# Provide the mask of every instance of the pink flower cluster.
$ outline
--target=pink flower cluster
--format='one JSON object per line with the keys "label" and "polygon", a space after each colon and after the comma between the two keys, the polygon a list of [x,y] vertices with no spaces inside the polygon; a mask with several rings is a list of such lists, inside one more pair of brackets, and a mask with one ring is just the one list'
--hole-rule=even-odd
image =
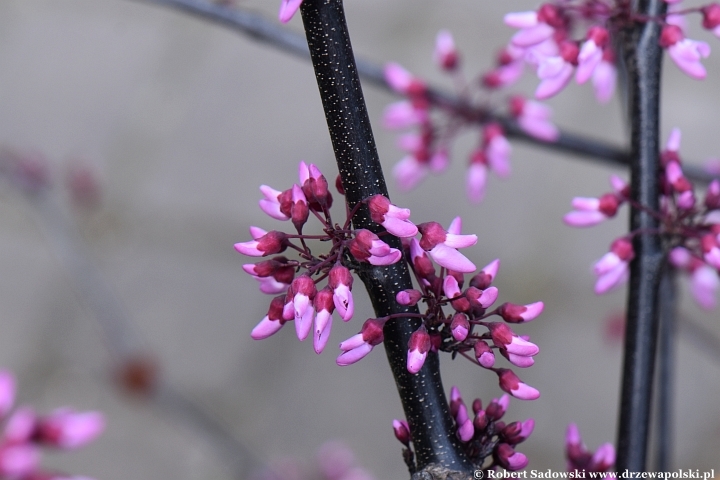
{"label": "pink flower cluster", "polygon": [[31,406],[21,406],[10,414],[15,399],[16,383],[12,374],[4,370],[0,370],[0,419],[5,419],[5,425],[0,443],[0,479],[15,480],[91,480],[87,477],[73,476],[44,470],[40,464],[41,448],[46,447],[64,450],[80,448],[91,442],[103,432],[105,424],[104,417],[99,412],[77,412],[69,408],[61,408],[47,415],[40,415]]}
{"label": "pink flower cluster", "polygon": [[[478,468],[491,469],[495,467],[501,467],[509,471],[516,471],[524,468],[529,464],[525,454],[515,451],[515,447],[530,436],[534,428],[534,422],[532,418],[522,422],[517,421],[507,424],[501,421],[509,405],[510,399],[508,395],[492,400],[484,410],[481,399],[475,399],[471,405],[473,417],[471,418],[458,388],[453,385],[450,397],[450,412],[455,421],[456,433],[462,448],[472,463]],[[409,424],[403,420],[393,420],[393,428],[397,439],[405,446],[404,453],[407,463],[414,458],[410,444],[412,440]],[[486,460],[489,456],[493,463],[487,464]]]}
{"label": "pink flower cluster", "polygon": [[[669,249],[669,260],[671,264],[691,277],[691,292],[698,304],[705,309],[713,309],[716,303],[716,292],[720,286],[720,183],[716,180],[709,185],[702,204],[697,201],[694,186],[683,174],[679,152],[681,136],[679,129],[673,129],[661,157],[662,166],[660,174],[661,188],[660,211],[650,213],[660,219],[659,233],[665,239]],[[564,217],[565,224],[576,227],[584,227],[596,225],[615,215],[619,207],[629,199],[629,186],[614,175],[611,179],[612,191],[598,198],[575,197],[572,202],[573,210]],[[631,232],[626,236],[616,239],[612,244],[609,252],[596,263],[594,269],[598,278],[595,288],[596,293],[602,294],[624,283],[628,279],[629,263],[634,257],[632,237],[640,232]]]}
{"label": "pink flower cluster", "polygon": [[597,472],[601,473],[610,471],[614,465],[615,461],[615,449],[611,443],[606,443],[600,446],[594,453],[589,451],[583,443],[578,429],[575,424],[570,424],[567,429],[565,444],[566,444],[567,471],[572,472]]}

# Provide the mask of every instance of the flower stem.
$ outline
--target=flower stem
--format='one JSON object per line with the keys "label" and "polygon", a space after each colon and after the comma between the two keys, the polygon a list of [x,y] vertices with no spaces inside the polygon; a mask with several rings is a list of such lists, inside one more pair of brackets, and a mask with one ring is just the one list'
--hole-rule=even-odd
{"label": "flower stem", "polygon": [[[300,9],[322,102],[348,205],[351,210],[357,210],[353,217],[354,228],[365,228],[377,233],[383,228],[371,221],[367,205],[360,203],[365,199],[376,194],[388,195],[377,152],[351,46],[341,0],[305,0]],[[468,472],[473,468],[460,449],[440,377],[438,356],[430,353],[419,374],[411,375],[406,368],[407,345],[410,336],[421,324],[420,318],[404,318],[389,320],[384,327],[385,348],[412,434],[419,470],[431,463],[443,465],[454,470]],[[407,266],[403,261],[387,267],[368,266],[358,272],[369,293],[377,316],[382,317],[399,313],[419,313],[416,307],[408,308],[398,304],[394,298],[400,290],[413,288]],[[386,242],[395,248],[402,248],[399,239],[390,236]]]}

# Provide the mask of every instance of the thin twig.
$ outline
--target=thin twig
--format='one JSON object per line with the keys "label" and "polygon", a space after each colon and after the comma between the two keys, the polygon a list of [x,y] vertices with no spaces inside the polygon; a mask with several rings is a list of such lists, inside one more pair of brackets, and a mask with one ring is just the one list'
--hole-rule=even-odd
{"label": "thin twig", "polygon": [[[561,131],[559,138],[554,141],[542,140],[529,135],[512,119],[506,116],[496,114],[488,110],[472,106],[460,98],[435,87],[430,86],[427,91],[430,102],[440,108],[450,110],[479,123],[494,121],[502,125],[508,137],[563,153],[578,155],[603,163],[627,166],[630,162],[630,154],[625,148],[565,131]],[[231,7],[203,0],[140,0],[145,2],[174,8],[200,18],[214,22],[244,34],[257,41],[266,43],[278,49],[303,58],[310,58],[307,46],[302,36],[264,16],[236,6]],[[356,58],[357,69],[360,76],[369,84],[396,94],[385,81],[383,66],[364,58]],[[683,167],[686,177],[701,182],[708,182],[718,177],[705,171],[702,167],[685,163]]]}

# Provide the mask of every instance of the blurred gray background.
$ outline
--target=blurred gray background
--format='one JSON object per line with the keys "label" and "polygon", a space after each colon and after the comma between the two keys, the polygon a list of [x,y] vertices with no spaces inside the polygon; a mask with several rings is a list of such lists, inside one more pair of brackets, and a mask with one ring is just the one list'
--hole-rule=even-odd
{"label": "blurred gray background", "polygon": [[[248,261],[232,249],[233,242],[249,240],[248,226],[278,227],[256,207],[262,182],[282,190],[296,181],[298,161],[314,162],[334,179],[333,156],[310,64],[216,26],[175,11],[130,0],[3,0],[0,4],[0,144],[22,151],[43,152],[60,178],[68,165],[82,161],[100,172],[103,203],[93,210],[70,209],[66,191],[59,185],[52,194],[89,246],[89,253],[158,364],[161,378],[226,428],[261,464],[286,456],[309,459],[326,439],[343,438],[376,478],[407,478],[400,445],[392,436],[391,421],[403,414],[381,347],[355,366],[337,368],[334,344],[354,334],[372,312],[359,282],[355,290],[356,318],[347,325],[336,320],[331,345],[318,357],[309,342],[299,343],[290,327],[264,342],[252,341],[249,330],[265,315],[269,300],[240,266]],[[463,195],[465,166],[477,134],[466,134],[455,144],[451,169],[406,195],[391,187],[393,202],[413,209],[413,220],[447,223],[456,215],[463,216],[465,232],[478,234],[480,242],[466,253],[480,266],[501,257],[500,301],[546,301],[546,311],[536,322],[517,328],[542,348],[533,368],[518,373],[543,394],[536,402],[512,401],[507,419],[536,418],[536,431],[520,450],[531,458],[530,468],[564,469],[563,443],[566,424],[576,421],[590,448],[615,439],[621,348],[605,338],[607,319],[624,311],[624,293],[594,296],[591,266],[627,226],[626,209],[614,221],[590,230],[571,230],[560,222],[573,196],[596,196],[608,190],[611,167],[513,142],[512,175],[506,182],[491,178],[485,203],[472,207]],[[0,364],[19,376],[20,400],[47,409],[62,405],[101,410],[109,416],[107,433],[81,452],[47,457],[47,466],[102,479],[233,479],[215,439],[188,418],[160,405],[124,395],[112,382],[112,363],[103,334],[54,246],[51,229],[24,196],[5,186],[0,191],[0,302],[1,306]],[[513,32],[502,24],[503,13],[536,7],[535,1],[349,0],[345,6],[356,53],[380,62],[395,60],[440,86],[453,87],[435,68],[431,57],[436,31],[448,27],[454,34],[469,76],[488,69],[497,50]],[[679,338],[675,467],[701,469],[720,468],[719,352],[705,352],[688,337]],[[701,83],[684,76],[667,60],[663,97],[663,135],[676,125],[683,129],[683,157],[698,162],[720,153],[716,135],[720,105],[720,54],[707,59],[708,79]],[[571,86],[551,102],[559,126],[621,145],[628,135],[618,100],[598,107],[588,86]],[[496,376],[460,359],[445,358],[442,364],[445,386],[458,385],[468,402],[479,395],[485,402],[500,395]],[[394,147],[395,135],[379,127],[383,109],[394,97],[366,87],[366,98],[386,174],[402,154]],[[701,312],[687,297],[683,281],[682,314],[720,335],[717,312]],[[240,5],[275,17],[279,0],[247,0]],[[531,94],[537,81],[530,72],[515,90]],[[719,47],[718,40],[694,27],[694,36]],[[299,15],[288,27],[300,31]]]}

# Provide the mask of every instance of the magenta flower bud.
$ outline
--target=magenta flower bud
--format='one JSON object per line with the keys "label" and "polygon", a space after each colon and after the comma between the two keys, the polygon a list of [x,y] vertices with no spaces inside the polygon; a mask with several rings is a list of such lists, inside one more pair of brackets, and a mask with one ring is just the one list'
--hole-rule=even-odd
{"label": "magenta flower bud", "polygon": [[700,80],[706,78],[706,71],[700,60],[709,56],[710,52],[710,48],[708,44],[704,42],[696,41],[686,38],[681,28],[675,25],[665,25],[662,30],[659,42],[661,47],[667,49],[669,56],[682,71],[692,78]]}
{"label": "magenta flower bud", "polygon": [[704,204],[707,208],[711,210],[720,209],[720,182],[716,179],[711,182],[707,190],[705,199]]}
{"label": "magenta flower bud", "polygon": [[336,363],[341,366],[349,365],[358,361],[363,358],[377,345],[383,342],[383,327],[386,321],[370,318],[364,323],[360,333],[341,343],[339,347],[344,352],[337,358]]}
{"label": "magenta flower bud", "polygon": [[402,254],[399,250],[392,248],[381,240],[378,236],[368,230],[360,229],[355,232],[356,236],[350,243],[349,248],[350,252],[357,260],[366,261],[374,265],[388,265],[393,264],[401,259]]}
{"label": "magenta flower bud", "polygon": [[287,247],[287,238],[285,233],[278,231],[271,231],[259,238],[252,241],[244,242],[235,244],[234,247],[238,252],[250,256],[260,257],[283,252]]}
{"label": "magenta flower bud", "polygon": [[407,368],[410,373],[415,374],[420,371],[431,347],[431,342],[430,337],[424,325],[421,325],[416,331],[412,333],[408,342]]}
{"label": "magenta flower bud", "polygon": [[520,337],[513,332],[512,329],[505,324],[497,322],[492,322],[487,325],[490,332],[494,344],[500,348],[506,350],[510,353],[522,356],[534,356],[539,352],[539,348],[534,344]]}
{"label": "magenta flower bud", "polygon": [[542,312],[544,308],[544,302],[536,302],[528,305],[518,305],[510,303],[505,303],[498,308],[498,313],[507,323],[523,323],[531,321],[539,316]]}
{"label": "magenta flower bud", "polygon": [[34,410],[29,407],[19,407],[7,421],[4,432],[4,440],[9,443],[25,443],[30,441],[37,427],[37,416]]}
{"label": "magenta flower bud", "polygon": [[413,289],[409,289],[398,292],[396,296],[396,301],[400,304],[406,306],[412,306],[416,305],[418,301],[422,298],[422,293],[417,290]]}
{"label": "magenta flower bud", "polygon": [[471,246],[477,243],[477,235],[461,235],[448,233],[436,222],[428,222],[417,226],[422,236],[419,242],[420,247],[428,253],[436,263],[444,267],[458,272],[467,273],[475,271],[476,266],[463,255],[459,253],[456,249]]}
{"label": "magenta flower bud", "polygon": [[496,372],[498,375],[500,388],[509,394],[519,399],[526,400],[534,400],[540,397],[540,392],[536,389],[522,382],[515,374],[512,370],[499,368]]}
{"label": "magenta flower bud", "polygon": [[100,435],[105,427],[105,418],[100,412],[76,412],[66,408],[57,410],[48,416],[39,418],[36,435],[40,442],[48,444],[65,449],[72,449],[81,447],[92,441]]}
{"label": "magenta flower bud", "polygon": [[293,185],[292,190],[292,202],[290,211],[290,215],[292,222],[298,231],[300,231],[309,218],[309,209],[307,200],[301,188],[297,185]]}
{"label": "magenta flower bud", "polygon": [[382,195],[375,195],[368,200],[368,206],[370,211],[371,219],[375,222],[381,224],[390,233],[398,237],[413,237],[418,233],[418,229],[413,223],[408,220],[410,216],[410,210],[396,207],[387,198]]}
{"label": "magenta flower bud", "polygon": [[3,446],[0,450],[0,474],[5,478],[26,478],[37,470],[39,465],[40,455],[38,448],[34,445],[29,443],[22,443],[20,444]]}
{"label": "magenta flower bud", "polygon": [[489,421],[485,411],[481,410],[477,410],[473,422],[474,429],[479,432],[483,432],[487,428]]}
{"label": "magenta flower bud", "polygon": [[410,429],[408,424],[405,420],[401,420],[393,419],[393,427],[394,433],[396,437],[403,445],[408,446],[411,440],[411,436]]}
{"label": "magenta flower bud", "polygon": [[523,422],[513,422],[505,427],[500,434],[504,442],[513,445],[520,443],[527,439],[531,434],[534,429],[535,420],[531,418]]}
{"label": "magenta flower bud", "polygon": [[289,22],[296,12],[297,12],[301,5],[303,0],[281,0],[281,4],[278,16],[279,20],[283,23]]}
{"label": "magenta flower bud", "polygon": [[[383,126],[389,130],[399,130],[418,126],[428,121],[429,113],[426,108],[416,106],[413,102],[404,100],[389,104],[385,109],[383,113]],[[409,152],[413,154],[416,150]]]}
{"label": "magenta flower bud", "polygon": [[434,55],[435,62],[444,70],[448,71],[452,71],[456,69],[459,63],[459,57],[452,34],[446,30],[441,30],[437,35],[436,39]]}
{"label": "magenta flower bud", "polygon": [[461,394],[457,386],[452,386],[450,394],[450,412],[453,417],[457,417],[459,410],[460,406],[464,404]]}
{"label": "magenta flower bud", "polygon": [[286,321],[283,317],[283,313],[285,302],[285,296],[281,295],[276,297],[272,300],[267,314],[255,328],[254,327],[251,333],[251,337],[256,340],[264,339],[279,331]]}
{"label": "magenta flower bud", "polygon": [[495,356],[492,350],[488,344],[484,340],[480,340],[474,344],[474,349],[475,357],[480,365],[485,368],[493,368],[495,361]]}
{"label": "magenta flower bud", "polygon": [[627,280],[629,273],[629,263],[634,257],[634,252],[631,241],[623,237],[614,241],[609,252],[602,257],[594,266],[594,271],[598,278],[595,287],[595,293],[601,294],[606,292],[623,283]]}
{"label": "magenta flower bud", "polygon": [[703,309],[710,310],[714,309],[716,305],[716,294],[718,289],[720,289],[720,279],[717,270],[708,265],[703,263],[695,268],[691,275],[691,292],[694,299]]}
{"label": "magenta flower bud", "polygon": [[702,25],[704,28],[712,31],[714,35],[720,37],[720,15],[720,4],[716,3],[712,3],[701,8],[701,10],[703,17]]}
{"label": "magenta flower bud", "polygon": [[425,282],[428,287],[436,276],[434,267],[426,252],[420,247],[418,240],[414,238],[410,240],[410,254],[414,269],[421,280]]}
{"label": "magenta flower bud", "polygon": [[290,217],[281,210],[281,203],[280,199],[283,192],[274,189],[266,185],[261,185],[260,189],[265,198],[260,200],[259,203],[260,208],[268,215],[273,218],[280,220],[288,220]]}
{"label": "magenta flower bud", "polygon": [[553,111],[546,105],[526,99],[520,96],[515,96],[510,99],[510,113],[516,120],[521,128],[530,135],[541,140],[554,141],[559,137],[560,133],[558,129],[550,120]]}
{"label": "magenta flower bud", "polygon": [[466,417],[465,420],[460,424],[458,424],[458,430],[457,434],[459,439],[463,442],[468,442],[473,438],[474,434],[474,428],[473,421]]}
{"label": "magenta flower bud", "polygon": [[291,287],[293,295],[292,302],[293,306],[296,331],[298,338],[302,341],[309,335],[312,325],[314,312],[312,302],[316,295],[317,291],[314,281],[307,275],[302,275],[293,280]]}
{"label": "magenta flower bud", "polygon": [[482,410],[482,401],[478,398],[477,398],[473,401],[472,405],[472,409],[475,414],[476,414]]}
{"label": "magenta flower bud", "polygon": [[493,421],[497,421],[503,417],[509,406],[509,402],[510,400],[508,395],[504,395],[498,399],[493,399],[488,406],[485,412],[489,419]]}
{"label": "magenta flower bud", "polygon": [[425,94],[426,88],[425,84],[420,80],[415,77],[403,67],[396,63],[392,63],[385,64],[384,74],[386,83],[394,90],[399,93],[410,96],[420,96]]}
{"label": "magenta flower bud", "polygon": [[453,337],[456,341],[460,342],[464,341],[467,337],[469,332],[470,326],[469,322],[466,316],[462,313],[458,313],[453,316],[450,326]]}
{"label": "magenta flower bud", "polygon": [[526,467],[528,465],[529,461],[526,456],[521,453],[517,452],[509,445],[505,443],[501,443],[496,446],[494,452],[494,457],[498,464],[509,471],[516,471]]}
{"label": "magenta flower bud", "polygon": [[331,269],[329,273],[328,286],[333,290],[333,301],[341,317],[344,321],[348,321],[352,318],[354,311],[354,303],[351,291],[353,281],[353,277],[350,271],[345,267],[338,264]]}
{"label": "magenta flower bud", "polygon": [[299,170],[300,184],[303,192],[309,203],[309,206],[312,210],[320,212],[332,206],[332,196],[329,191],[328,182],[321,172],[314,164],[306,165],[305,162],[300,162]]}

